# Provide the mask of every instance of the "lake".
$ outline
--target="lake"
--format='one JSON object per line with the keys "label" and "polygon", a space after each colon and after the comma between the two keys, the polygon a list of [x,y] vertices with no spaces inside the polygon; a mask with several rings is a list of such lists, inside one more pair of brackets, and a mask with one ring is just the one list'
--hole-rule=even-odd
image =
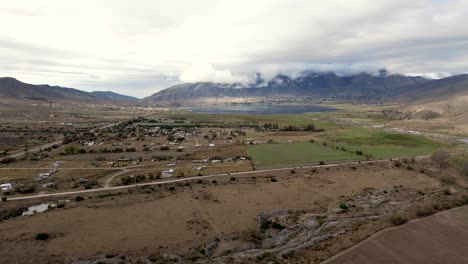
{"label": "lake", "polygon": [[301,114],[309,112],[329,112],[336,111],[336,109],[330,107],[315,105],[279,105],[257,104],[225,104],[223,105],[202,106],[198,106],[180,107],[180,108],[189,110],[196,113],[203,113],[226,114],[291,114]]}

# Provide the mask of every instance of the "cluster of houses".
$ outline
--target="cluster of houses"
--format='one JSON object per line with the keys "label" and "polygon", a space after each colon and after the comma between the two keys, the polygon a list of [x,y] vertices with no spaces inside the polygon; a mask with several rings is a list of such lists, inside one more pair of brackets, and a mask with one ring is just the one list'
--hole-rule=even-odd
{"label": "cluster of houses", "polygon": [[[205,164],[210,162],[211,160],[211,163],[215,163],[230,162],[234,161],[235,159],[236,158],[227,158],[222,160],[220,159],[208,159],[196,160],[192,160],[193,163],[198,163],[198,164],[202,163]],[[242,156],[237,158],[236,159],[240,160],[245,160],[248,158]]]}

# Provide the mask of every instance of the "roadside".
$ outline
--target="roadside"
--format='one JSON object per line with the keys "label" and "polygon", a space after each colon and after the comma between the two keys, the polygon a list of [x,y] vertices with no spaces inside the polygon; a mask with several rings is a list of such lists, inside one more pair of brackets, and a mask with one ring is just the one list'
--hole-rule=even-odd
{"label": "roadside", "polygon": [[[358,161],[342,163],[331,164],[321,165],[314,165],[298,167],[299,166],[282,168],[250,171],[227,173],[216,174],[183,178],[143,183],[132,185],[114,186],[110,186],[111,181],[117,176],[125,172],[130,172],[130,170],[123,171],[113,175],[113,176],[106,181],[105,187],[101,188],[92,189],[58,193],[42,194],[38,195],[14,197],[8,198],[9,201],[21,200],[36,199],[49,197],[64,196],[74,195],[86,193],[91,193],[109,191],[132,188],[138,186],[143,186],[162,185],[171,183],[175,183],[184,182],[203,179],[209,178],[230,176],[243,175],[251,175],[264,173],[269,172],[289,171],[296,169],[329,168],[334,167],[354,165],[376,163],[389,162],[389,159],[381,159],[383,160],[362,161]],[[415,158],[422,159],[427,158],[430,156],[420,156]]]}

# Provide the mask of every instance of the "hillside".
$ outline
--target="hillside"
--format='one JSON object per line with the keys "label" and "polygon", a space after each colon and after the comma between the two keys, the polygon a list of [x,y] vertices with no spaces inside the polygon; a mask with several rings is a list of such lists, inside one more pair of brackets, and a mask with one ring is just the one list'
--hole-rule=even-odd
{"label": "hillside", "polygon": [[394,97],[396,92],[402,87],[423,85],[431,81],[421,77],[415,77],[399,75],[393,75],[378,77],[365,73],[349,76],[339,76],[334,73],[309,73],[299,78],[293,79],[284,75],[279,75],[271,81],[265,81],[260,78],[253,84],[245,86],[238,84],[224,84],[204,82],[194,83],[180,84],[158,92],[143,100],[147,103],[153,103],[163,101],[180,101],[207,98],[234,97],[264,97],[279,96],[286,97],[309,96],[322,99],[338,101],[346,101],[377,102],[387,98]]}
{"label": "hillside", "polygon": [[103,100],[126,101],[135,101],[137,98],[126,96],[111,92],[91,92],[91,93],[83,91],[77,89],[46,85],[35,85],[24,83],[14,78],[8,77],[0,78],[0,98],[4,99],[25,100],[34,100],[57,101],[96,101]]}
{"label": "hillside", "polygon": [[134,102],[139,100],[138,98],[130,96],[120,94],[110,91],[95,91],[90,93],[97,98],[102,99],[110,100],[123,101],[134,101]]}

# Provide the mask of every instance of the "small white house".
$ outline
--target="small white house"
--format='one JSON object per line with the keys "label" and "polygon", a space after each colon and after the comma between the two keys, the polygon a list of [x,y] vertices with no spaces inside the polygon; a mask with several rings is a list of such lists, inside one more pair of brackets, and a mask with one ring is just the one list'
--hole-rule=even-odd
{"label": "small white house", "polygon": [[162,178],[166,178],[171,177],[174,175],[174,169],[170,169],[168,170],[162,171],[161,176]]}
{"label": "small white house", "polygon": [[52,175],[51,173],[40,173],[39,175],[39,179],[45,179]]}
{"label": "small white house", "polygon": [[12,190],[12,184],[10,183],[3,183],[5,184],[1,184],[0,187],[1,191],[8,191]]}

